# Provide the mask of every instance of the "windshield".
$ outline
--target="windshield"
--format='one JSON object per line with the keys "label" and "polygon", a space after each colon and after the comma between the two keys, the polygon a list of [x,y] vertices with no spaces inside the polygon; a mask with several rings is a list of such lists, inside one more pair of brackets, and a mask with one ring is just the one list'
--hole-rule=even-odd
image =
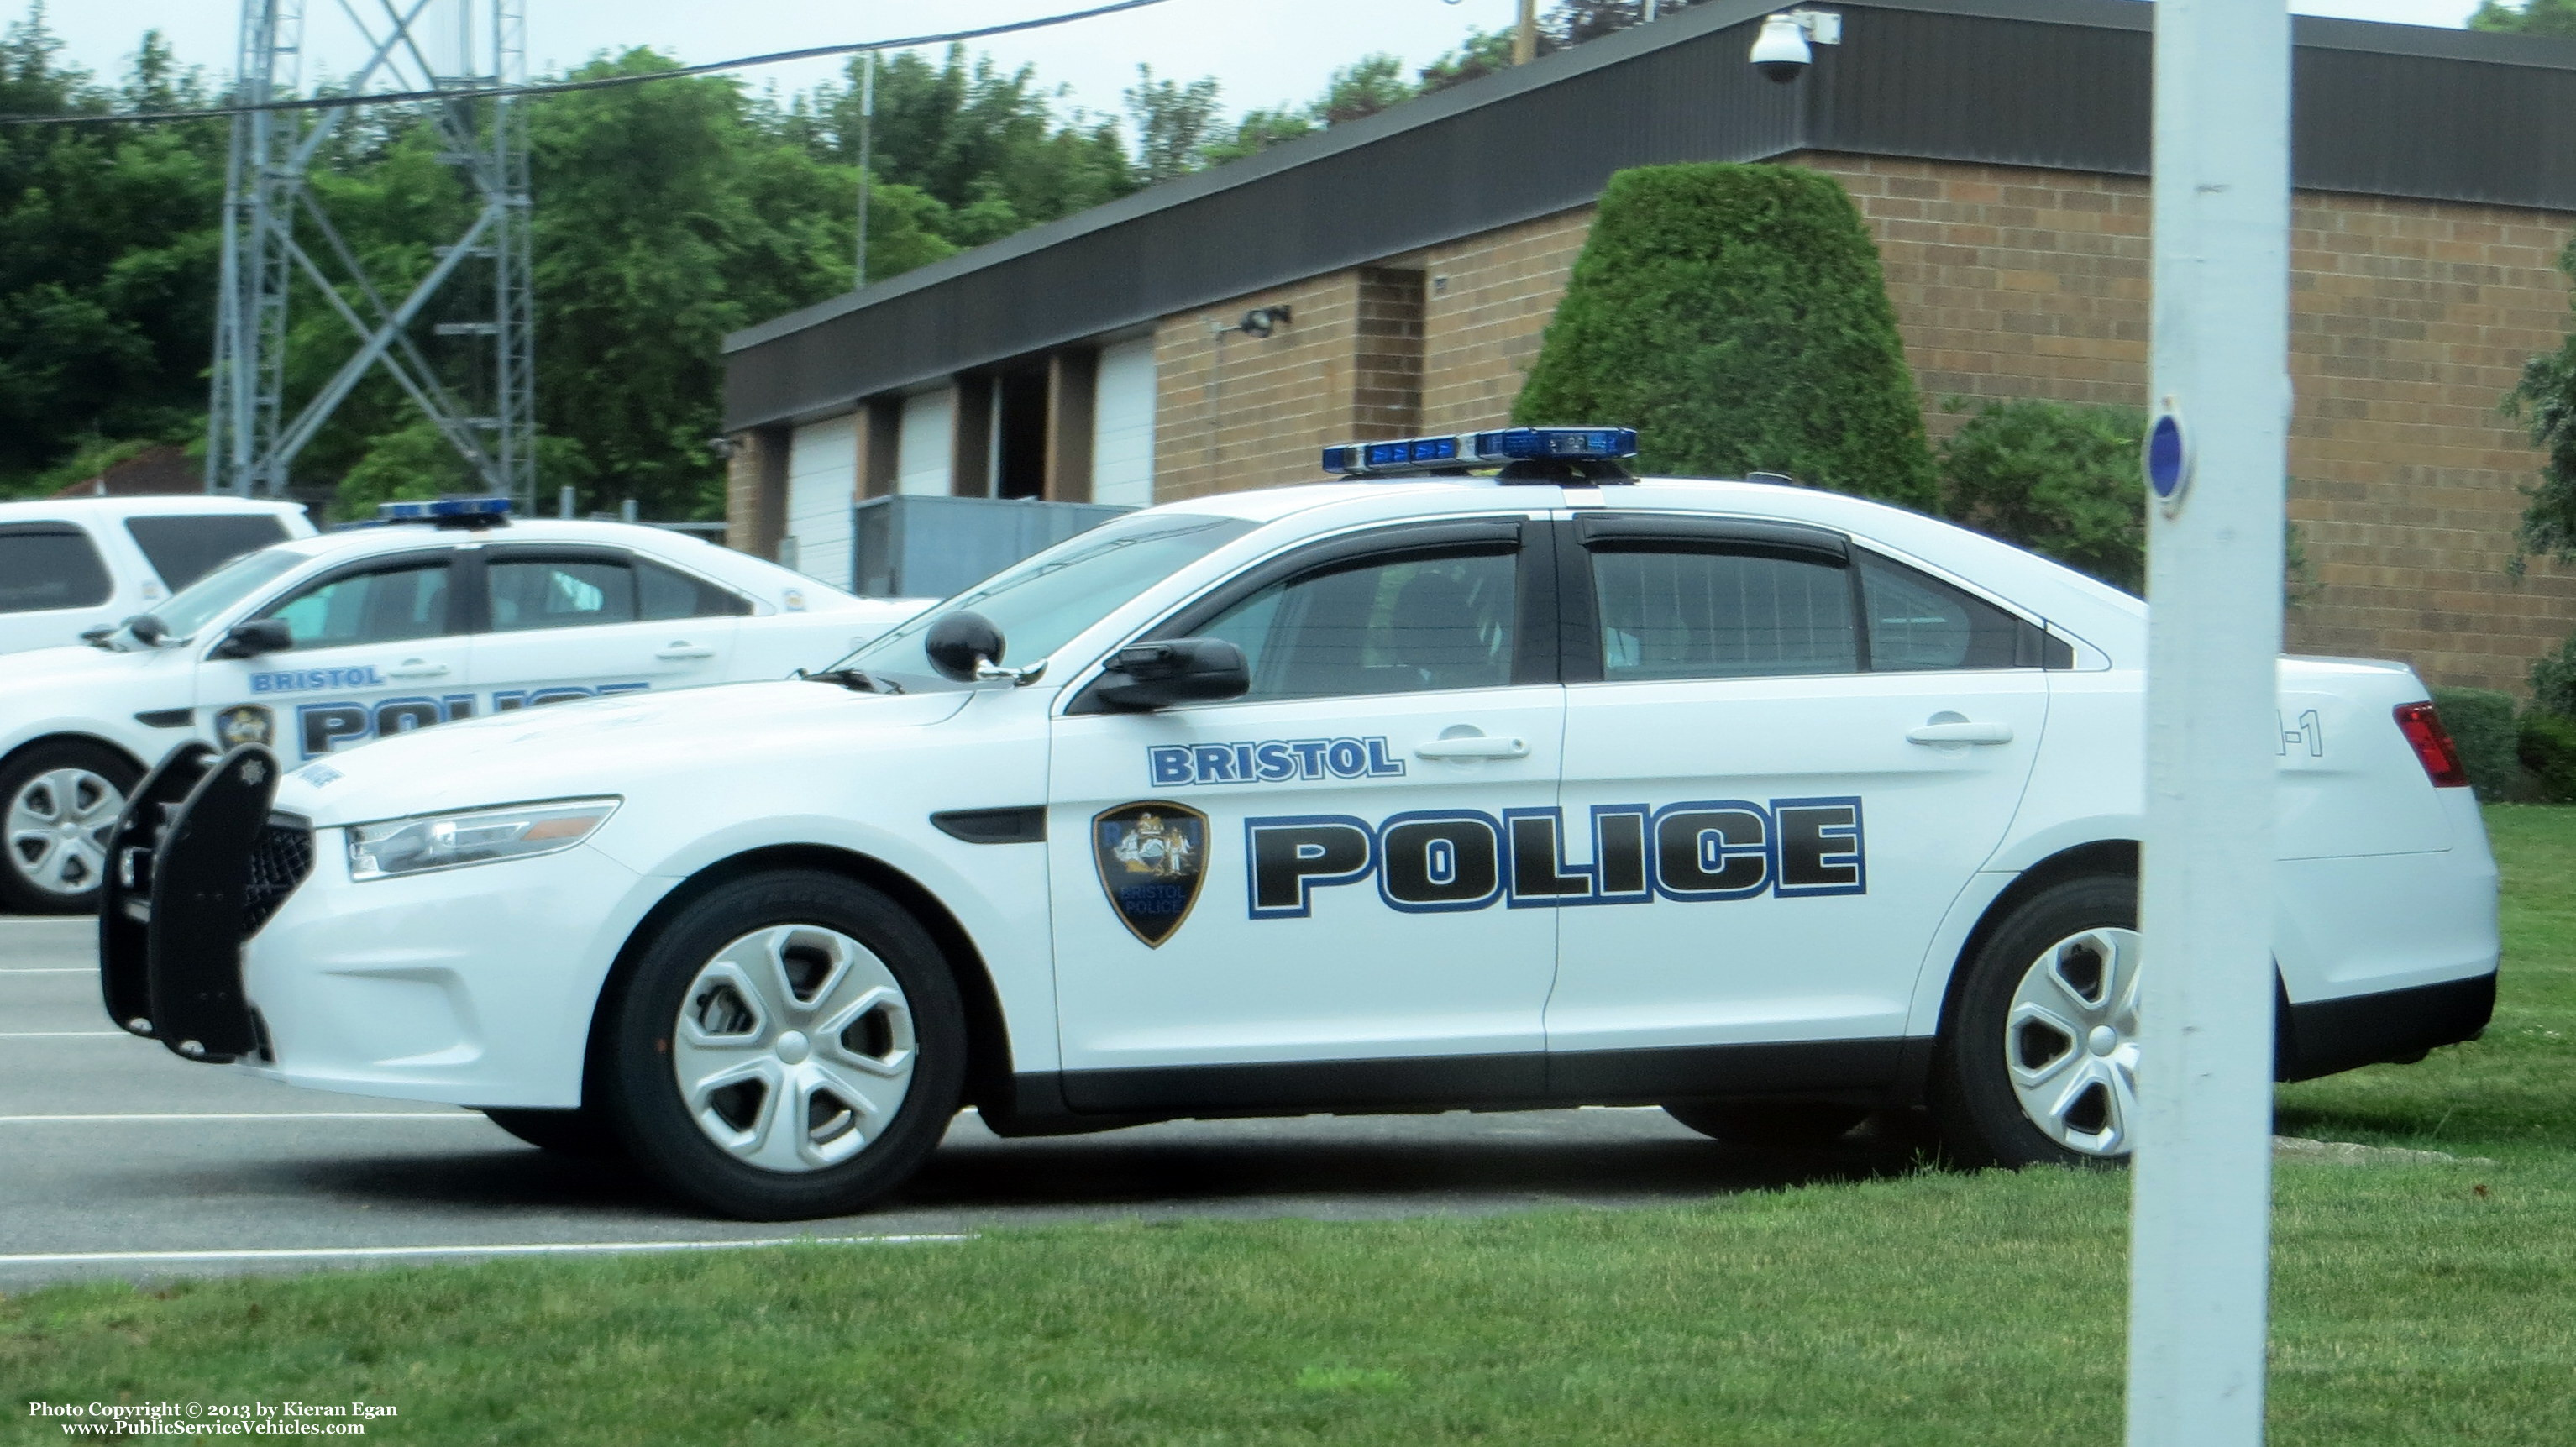
{"label": "windshield", "polygon": [[217,617],[234,607],[248,594],[308,561],[302,554],[279,549],[267,549],[243,555],[182,590],[152,612],[165,626],[168,638],[182,640],[190,638]]}
{"label": "windshield", "polygon": [[1113,521],[1067,540],[979,583],[865,646],[836,666],[906,680],[939,678],[923,652],[924,635],[939,618],[965,609],[980,613],[1002,632],[1007,663],[1022,666],[1047,658],[1074,637],[1173,572],[1254,529],[1254,523],[1238,519],[1191,515],[1156,514]]}

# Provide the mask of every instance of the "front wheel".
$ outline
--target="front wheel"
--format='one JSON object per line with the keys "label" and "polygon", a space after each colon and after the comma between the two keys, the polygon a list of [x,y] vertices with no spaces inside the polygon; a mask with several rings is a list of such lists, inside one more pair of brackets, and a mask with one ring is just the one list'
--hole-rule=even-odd
{"label": "front wheel", "polygon": [[855,1212],[907,1181],[939,1141],[961,1102],[967,1044],[961,997],[936,943],[904,908],[875,890],[835,875],[801,869],[751,876],[719,886],[678,913],[646,948],[611,1008],[606,1110],[633,1160],[672,1189],[717,1213],[753,1220],[807,1219]]}
{"label": "front wheel", "polygon": [[96,912],[107,865],[108,840],[142,771],[113,749],[81,740],[61,739],[31,745],[0,767],[0,913],[71,914]]}
{"label": "front wheel", "polygon": [[1934,1087],[1934,1114],[1951,1151],[1965,1162],[2016,1167],[2040,1163],[2102,1165],[2126,1161],[2133,1148],[2139,1105],[2137,1094],[2140,956],[2135,879],[2109,875],[2074,878],[2048,887],[2016,907],[1975,953],[1940,1043]]}

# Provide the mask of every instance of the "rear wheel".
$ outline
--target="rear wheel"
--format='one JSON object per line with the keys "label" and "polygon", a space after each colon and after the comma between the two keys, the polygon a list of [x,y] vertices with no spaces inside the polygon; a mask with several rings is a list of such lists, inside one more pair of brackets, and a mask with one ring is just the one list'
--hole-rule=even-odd
{"label": "rear wheel", "polygon": [[2136,927],[2136,881],[2125,876],[2088,876],[2053,884],[2013,909],[1966,966],[1968,973],[1940,1043],[1934,1090],[1935,1114],[1947,1144],[1962,1161],[2015,1167],[2043,1163],[2106,1165],[2126,1161],[2134,1145],[2141,939]]}
{"label": "rear wheel", "polygon": [[1807,1147],[1827,1144],[1850,1132],[1870,1114],[1864,1108],[1824,1102],[1684,1102],[1667,1104],[1662,1108],[1677,1122],[1727,1144],[1770,1148]]}
{"label": "rear wheel", "polygon": [[95,912],[105,876],[109,837],[142,771],[113,749],[81,740],[63,739],[33,744],[0,766],[0,913],[67,914]]}
{"label": "rear wheel", "polygon": [[857,1211],[906,1181],[941,1139],[961,1100],[966,1044],[962,1002],[946,963],[931,937],[906,910],[881,893],[836,875],[784,870],[723,884],[681,911],[647,947],[614,1005],[606,1041],[607,1112],[633,1160],[677,1192],[716,1212],[746,1219],[804,1219]]}

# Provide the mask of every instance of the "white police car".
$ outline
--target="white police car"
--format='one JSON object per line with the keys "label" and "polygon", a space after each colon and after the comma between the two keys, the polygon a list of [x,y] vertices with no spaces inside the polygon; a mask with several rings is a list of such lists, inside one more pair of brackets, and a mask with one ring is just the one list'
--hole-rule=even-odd
{"label": "white police car", "polygon": [[[1856,498],[1763,483],[1629,480],[1610,459],[1634,448],[1615,430],[1523,430],[1332,450],[1336,470],[1404,475],[1512,459],[1497,478],[1403,477],[1198,498],[1117,519],[995,576],[813,678],[484,718],[297,768],[256,747],[176,758],[147,785],[121,828],[101,957],[113,1017],[183,1054],[322,1089],[472,1105],[539,1145],[619,1151],[712,1210],[764,1219],[848,1212],[903,1182],[966,1103],[1002,1134],[1079,1131],[1172,1117],[1650,1102],[1723,1139],[1829,1138],[1873,1109],[1928,1104],[1962,1157],[2015,1163],[2123,1156],[2133,1127],[2144,605],[2054,564],[1935,520]],[[2286,659],[2279,670],[2281,1075],[2321,1074],[2473,1037],[2489,1017],[2496,968],[2495,873],[2474,802],[2419,681],[2398,664]]]}
{"label": "white police car", "polygon": [[242,556],[86,646],[0,656],[0,913],[93,909],[107,859],[105,837],[144,769],[185,739],[266,745],[295,762],[439,722],[600,696],[785,675],[830,661],[921,608],[921,602],[864,601],[773,565],[667,530],[612,523],[509,521],[499,499],[387,505],[388,524],[280,543]]}

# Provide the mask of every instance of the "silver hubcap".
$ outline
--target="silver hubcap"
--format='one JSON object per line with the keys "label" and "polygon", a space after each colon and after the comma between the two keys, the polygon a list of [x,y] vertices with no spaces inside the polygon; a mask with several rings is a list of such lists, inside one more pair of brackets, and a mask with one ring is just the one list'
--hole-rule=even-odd
{"label": "silver hubcap", "polygon": [[2084,1155],[2111,1157],[2129,1154],[2135,1116],[2140,935],[2131,929],[2107,928],[2084,931],[2056,943],[2029,966],[2011,1002],[2002,1043],[2009,1077],[2026,1116],[2056,1143]]}
{"label": "silver hubcap", "polygon": [[673,1067],[684,1105],[708,1139],[748,1164],[780,1173],[811,1173],[854,1157],[892,1125],[911,1083],[917,1053],[912,1017],[902,989],[880,958],[852,938],[820,926],[794,925],[766,929],[738,938],[703,966],[684,997],[673,1038]]}
{"label": "silver hubcap", "polygon": [[83,768],[65,767],[40,774],[25,782],[8,803],[5,838],[10,862],[20,876],[41,890],[66,896],[81,895],[97,888],[104,878],[110,834],[126,802],[120,790],[103,777]]}

